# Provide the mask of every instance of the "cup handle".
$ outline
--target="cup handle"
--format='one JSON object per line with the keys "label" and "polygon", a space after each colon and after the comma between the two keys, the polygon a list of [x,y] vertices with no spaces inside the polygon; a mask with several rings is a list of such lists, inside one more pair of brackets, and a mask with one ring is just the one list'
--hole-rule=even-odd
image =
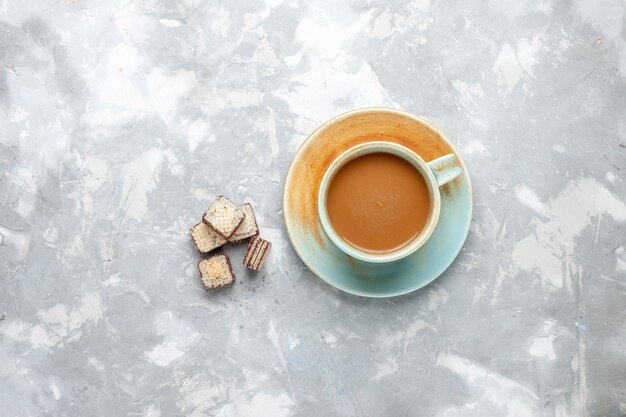
{"label": "cup handle", "polygon": [[440,187],[453,180],[462,173],[462,169],[455,154],[448,154],[427,163],[434,175],[438,186]]}

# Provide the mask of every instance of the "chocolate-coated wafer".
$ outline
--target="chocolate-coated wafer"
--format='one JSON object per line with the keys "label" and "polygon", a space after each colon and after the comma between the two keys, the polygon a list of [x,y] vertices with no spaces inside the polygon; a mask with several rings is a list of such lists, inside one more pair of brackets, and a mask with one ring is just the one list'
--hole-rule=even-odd
{"label": "chocolate-coated wafer", "polygon": [[243,212],[231,201],[226,196],[219,196],[211,205],[205,213],[203,217],[203,221],[226,239],[230,238],[242,222],[245,216]]}
{"label": "chocolate-coated wafer", "polygon": [[245,217],[242,222],[233,234],[228,240],[231,243],[236,244],[240,243],[244,240],[252,237],[258,235],[259,231],[254,213],[252,207],[250,203],[245,203],[238,206],[239,209],[244,213]]}
{"label": "chocolate-coated wafer", "polygon": [[249,268],[258,271],[261,267],[271,246],[271,242],[265,240],[257,236],[256,236],[251,239],[245,256],[243,262],[244,265]]}
{"label": "chocolate-coated wafer", "polygon": [[195,225],[191,230],[191,236],[196,246],[201,253],[206,253],[210,252],[226,243],[226,239],[225,239],[211,227],[202,222]]}
{"label": "chocolate-coated wafer", "polygon": [[235,281],[235,277],[230,260],[226,254],[219,254],[218,255],[214,255],[207,259],[202,260],[198,263],[198,267],[205,290],[212,290],[233,284]]}

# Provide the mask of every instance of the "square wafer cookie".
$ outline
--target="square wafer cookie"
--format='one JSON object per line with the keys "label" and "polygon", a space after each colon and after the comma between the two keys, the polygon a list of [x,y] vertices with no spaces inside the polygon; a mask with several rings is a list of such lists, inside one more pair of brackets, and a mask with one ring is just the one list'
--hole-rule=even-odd
{"label": "square wafer cookie", "polygon": [[245,216],[243,212],[231,201],[226,196],[219,196],[211,205],[205,213],[203,217],[203,221],[226,239],[230,238],[242,222]]}
{"label": "square wafer cookie", "polygon": [[219,255],[214,255],[207,259],[202,260],[198,263],[198,267],[205,290],[211,290],[224,287],[233,284],[236,280],[229,257],[224,254],[217,254]]}
{"label": "square wafer cookie", "polygon": [[233,234],[228,240],[230,243],[235,244],[241,243],[244,240],[252,237],[258,235],[259,231],[255,216],[252,207],[250,203],[245,203],[238,206],[238,207],[245,215],[244,219],[240,225]]}
{"label": "square wafer cookie", "polygon": [[191,236],[199,252],[204,253],[210,252],[226,243],[226,239],[225,239],[211,227],[202,222],[195,225],[191,230]]}
{"label": "square wafer cookie", "polygon": [[243,262],[245,266],[256,271],[257,271],[261,268],[269,250],[271,247],[271,242],[265,240],[257,236],[256,236],[251,239],[245,256]]}

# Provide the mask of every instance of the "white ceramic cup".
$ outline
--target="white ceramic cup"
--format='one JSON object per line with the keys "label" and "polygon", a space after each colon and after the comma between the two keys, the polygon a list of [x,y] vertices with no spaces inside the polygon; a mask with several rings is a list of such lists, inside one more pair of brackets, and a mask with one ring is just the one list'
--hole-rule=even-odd
{"label": "white ceramic cup", "polygon": [[[390,262],[401,259],[415,252],[426,242],[433,232],[437,224],[441,209],[441,197],[439,188],[452,180],[462,173],[462,169],[455,155],[448,154],[427,163],[413,151],[401,145],[392,142],[374,141],[360,144],[353,147],[340,154],[331,164],[322,178],[318,194],[318,206],[319,214],[323,228],[333,243],[349,256],[362,261],[377,263]],[[429,192],[431,211],[423,229],[415,238],[405,245],[397,249],[386,252],[369,252],[358,249],[348,243],[336,233],[329,218],[327,208],[327,196],[328,188],[334,176],[343,165],[350,161],[363,155],[382,152],[395,155],[409,162],[421,174],[425,181]]]}

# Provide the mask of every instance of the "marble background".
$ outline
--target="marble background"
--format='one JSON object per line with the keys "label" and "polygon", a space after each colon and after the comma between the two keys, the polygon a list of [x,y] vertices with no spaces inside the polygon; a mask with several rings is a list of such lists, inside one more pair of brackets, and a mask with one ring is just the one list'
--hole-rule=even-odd
{"label": "marble background", "polygon": [[[622,0],[392,1],[171,1],[5,0],[0,2],[0,411],[1,416],[437,416],[626,416],[626,5]],[[297,147],[316,126],[344,110],[371,105],[398,107],[423,115],[440,127],[463,153],[473,179],[476,209],[470,235],[458,259],[440,279],[414,294],[386,300],[363,299],[340,293],[316,278],[297,257],[286,236],[281,211],[282,182]],[[256,277],[242,268],[243,247],[230,250],[238,280],[233,289],[205,294],[195,270],[199,259],[187,232],[218,192],[254,204],[264,236],[274,242],[271,259]]]}

